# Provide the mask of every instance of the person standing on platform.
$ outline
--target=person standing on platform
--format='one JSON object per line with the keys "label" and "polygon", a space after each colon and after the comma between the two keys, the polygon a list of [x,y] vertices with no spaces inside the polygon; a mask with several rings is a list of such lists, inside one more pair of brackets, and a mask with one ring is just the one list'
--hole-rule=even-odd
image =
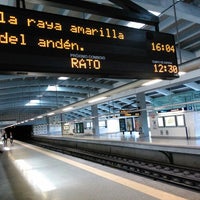
{"label": "person standing on platform", "polygon": [[11,130],[10,133],[10,143],[13,144],[13,136]]}
{"label": "person standing on platform", "polygon": [[[1,134],[1,139],[4,143],[4,139],[2,131]],[[3,151],[0,147],[0,153],[3,153]]]}
{"label": "person standing on platform", "polygon": [[3,135],[4,145],[7,146],[8,135],[7,134],[5,130]]}
{"label": "person standing on platform", "polygon": [[3,130],[3,134],[2,134],[4,146],[7,146],[7,134],[5,130]]}

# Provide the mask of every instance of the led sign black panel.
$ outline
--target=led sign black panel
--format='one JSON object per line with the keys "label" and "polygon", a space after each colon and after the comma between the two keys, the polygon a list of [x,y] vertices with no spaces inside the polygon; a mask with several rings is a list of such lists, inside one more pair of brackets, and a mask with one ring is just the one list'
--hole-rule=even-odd
{"label": "led sign black panel", "polygon": [[0,69],[1,73],[25,72],[48,73],[61,74],[79,76],[101,77],[120,78],[133,78],[142,79],[159,77],[165,79],[170,79],[178,77],[178,70],[174,40],[173,35],[124,27],[115,25],[56,15],[28,10],[3,6],[0,6]]}
{"label": "led sign black panel", "polygon": [[141,113],[139,112],[141,111],[124,110],[120,110],[120,116],[134,116],[139,117]]}

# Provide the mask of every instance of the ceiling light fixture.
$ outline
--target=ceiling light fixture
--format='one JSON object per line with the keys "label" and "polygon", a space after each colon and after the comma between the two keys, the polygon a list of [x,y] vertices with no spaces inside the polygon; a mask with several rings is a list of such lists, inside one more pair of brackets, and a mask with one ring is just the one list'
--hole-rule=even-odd
{"label": "ceiling light fixture", "polygon": [[24,105],[27,106],[34,106],[39,104],[40,102],[40,100],[30,100],[29,102]]}
{"label": "ceiling light fixture", "polygon": [[46,90],[47,91],[57,91],[58,85],[49,85]]}
{"label": "ceiling light fixture", "polygon": [[88,102],[88,103],[92,103],[106,99],[108,97],[106,97],[102,96],[104,97],[99,97],[91,100],[89,101]]}
{"label": "ceiling light fixture", "polygon": [[69,77],[59,77],[58,80],[65,80],[69,79]]}
{"label": "ceiling light fixture", "polygon": [[68,111],[73,109],[73,107],[67,107],[62,110],[63,111]]}
{"label": "ceiling light fixture", "polygon": [[181,71],[177,74],[180,76],[187,74],[186,73],[186,72]]}
{"label": "ceiling light fixture", "polygon": [[50,116],[56,114],[53,112],[49,113],[46,115]]}
{"label": "ceiling light fixture", "polygon": [[143,86],[147,86],[155,84],[163,80],[160,79],[156,79],[149,81],[141,85]]}
{"label": "ceiling light fixture", "polygon": [[[133,28],[140,29],[146,25],[143,23],[134,22],[130,22],[126,25],[131,28]],[[159,16],[161,13],[160,12],[148,10],[149,12],[156,16]]]}
{"label": "ceiling light fixture", "polygon": [[44,117],[42,115],[37,117],[39,119]]}
{"label": "ceiling light fixture", "polygon": [[145,24],[136,22],[129,22],[127,25],[128,27],[133,28],[139,29],[143,27]]}
{"label": "ceiling light fixture", "polygon": [[148,11],[152,13],[153,15],[158,16],[161,14],[160,12],[148,10]]}

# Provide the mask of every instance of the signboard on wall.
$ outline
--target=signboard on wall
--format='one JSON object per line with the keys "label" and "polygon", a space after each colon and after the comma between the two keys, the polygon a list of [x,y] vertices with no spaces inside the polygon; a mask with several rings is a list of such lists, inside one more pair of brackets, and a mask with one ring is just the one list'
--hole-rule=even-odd
{"label": "signboard on wall", "polygon": [[126,123],[124,118],[120,119],[119,120],[120,132],[125,132],[126,130]]}

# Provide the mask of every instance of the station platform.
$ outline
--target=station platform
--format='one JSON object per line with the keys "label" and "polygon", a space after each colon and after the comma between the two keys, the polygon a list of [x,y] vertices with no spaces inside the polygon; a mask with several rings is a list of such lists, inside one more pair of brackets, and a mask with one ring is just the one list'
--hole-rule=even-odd
{"label": "station platform", "polygon": [[200,198],[198,192],[193,191],[149,179],[91,162],[81,159],[55,152],[18,141],[14,141],[13,145],[8,144],[8,146],[3,148],[3,153],[0,153],[0,200],[64,200],[68,199],[73,200],[106,200],[110,199],[115,200],[129,200],[131,199],[138,200],[199,200]]}
{"label": "station platform", "polygon": [[42,142],[54,145],[59,145],[71,148],[87,150],[92,151],[96,151],[110,155],[116,155],[124,157],[129,157],[137,159],[144,159],[153,161],[178,165],[200,169],[200,139],[168,138],[155,138],[140,136],[136,134],[124,133],[112,133],[114,134],[94,135],[85,135],[81,134],[69,135],[37,135],[33,137],[36,142]]}
{"label": "station platform", "polygon": [[88,142],[94,142],[104,144],[114,144],[119,146],[130,147],[134,147],[143,149],[156,150],[160,150],[162,151],[167,149],[167,151],[172,152],[200,155],[200,138],[194,139],[179,138],[161,137],[149,137],[139,136],[137,132],[131,134],[127,132],[123,133],[117,132],[119,133],[114,133],[95,135],[73,134],[75,135],[40,135],[41,137],[45,137],[54,138],[62,140],[76,140]]}
{"label": "station platform", "polygon": [[118,133],[111,133],[96,135],[86,135],[82,134],[66,135],[61,136],[55,135],[46,135],[49,137],[57,137],[76,138],[86,140],[100,140],[118,142],[124,142],[131,143],[146,144],[158,145],[169,146],[178,146],[200,148],[200,138],[193,139],[182,138],[162,137],[149,137],[139,136],[138,132],[132,132],[132,134],[128,133],[130,132],[125,132],[124,134],[120,132],[116,132]]}

